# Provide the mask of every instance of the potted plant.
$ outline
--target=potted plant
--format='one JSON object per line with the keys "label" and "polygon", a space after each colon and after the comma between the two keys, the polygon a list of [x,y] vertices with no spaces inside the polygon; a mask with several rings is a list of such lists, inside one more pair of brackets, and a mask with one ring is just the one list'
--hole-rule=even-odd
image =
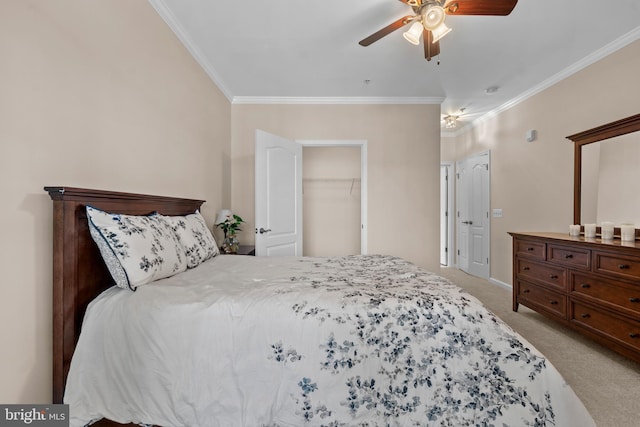
{"label": "potted plant", "polygon": [[233,254],[237,253],[239,246],[239,242],[236,236],[237,232],[241,230],[240,226],[244,221],[241,217],[233,213],[229,210],[225,209],[219,213],[216,225],[223,230],[224,238],[221,247],[222,251],[227,254]]}

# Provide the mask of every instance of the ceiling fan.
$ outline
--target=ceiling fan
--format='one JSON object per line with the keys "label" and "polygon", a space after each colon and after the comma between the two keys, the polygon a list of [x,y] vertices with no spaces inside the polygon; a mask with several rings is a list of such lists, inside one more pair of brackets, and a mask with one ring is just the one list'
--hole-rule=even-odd
{"label": "ceiling fan", "polygon": [[455,129],[458,127],[460,119],[467,120],[482,113],[465,113],[467,107],[462,107],[455,113],[448,113],[450,114],[443,113],[441,117],[441,122],[446,129]]}
{"label": "ceiling fan", "polygon": [[398,0],[412,7],[414,14],[405,16],[358,42],[362,46],[368,46],[385,36],[406,25],[412,24],[408,31],[403,34],[406,40],[415,45],[420,43],[421,34],[424,40],[424,50],[425,58],[429,61],[440,52],[439,39],[452,30],[444,24],[446,15],[486,15],[505,16],[511,13],[518,0]]}

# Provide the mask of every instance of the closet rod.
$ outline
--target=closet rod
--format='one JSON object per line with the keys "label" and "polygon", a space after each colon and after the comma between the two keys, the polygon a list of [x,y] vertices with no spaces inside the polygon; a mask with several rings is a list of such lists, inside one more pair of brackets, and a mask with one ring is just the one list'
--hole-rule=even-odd
{"label": "closet rod", "polygon": [[303,181],[316,181],[321,182],[319,181],[334,182],[348,182],[350,181],[355,182],[359,182],[362,180],[359,178],[304,178]]}
{"label": "closet rod", "polygon": [[353,192],[354,184],[362,182],[360,178],[304,178],[302,183],[307,182],[351,182],[350,191],[350,196]]}

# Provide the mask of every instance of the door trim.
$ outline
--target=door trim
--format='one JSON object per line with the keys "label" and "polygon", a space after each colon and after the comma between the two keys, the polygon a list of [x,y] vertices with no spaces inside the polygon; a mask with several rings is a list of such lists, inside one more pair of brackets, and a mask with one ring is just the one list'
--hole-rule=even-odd
{"label": "door trim", "polygon": [[359,147],[361,155],[360,157],[361,175],[361,228],[360,232],[361,240],[360,246],[362,255],[367,255],[367,232],[368,228],[367,217],[367,193],[367,140],[298,140],[294,140],[299,143],[304,147]]}
{"label": "door trim", "polygon": [[[447,240],[446,244],[448,245],[447,250],[447,262],[446,266],[450,267],[454,265],[454,254],[456,247],[454,236],[454,232],[455,228],[454,225],[455,211],[454,207],[455,195],[455,163],[449,161],[447,162],[441,162],[441,167],[446,167],[448,175],[447,190],[447,216],[446,220],[447,226]],[[441,246],[444,244],[442,241]]]}

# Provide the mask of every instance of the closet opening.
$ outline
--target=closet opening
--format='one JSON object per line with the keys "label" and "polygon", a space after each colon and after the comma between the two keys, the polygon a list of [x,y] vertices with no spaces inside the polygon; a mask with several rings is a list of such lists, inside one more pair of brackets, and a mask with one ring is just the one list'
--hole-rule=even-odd
{"label": "closet opening", "polygon": [[303,147],[302,211],[303,219],[303,256],[334,256],[366,254],[366,187],[366,143],[355,141],[299,141]]}

